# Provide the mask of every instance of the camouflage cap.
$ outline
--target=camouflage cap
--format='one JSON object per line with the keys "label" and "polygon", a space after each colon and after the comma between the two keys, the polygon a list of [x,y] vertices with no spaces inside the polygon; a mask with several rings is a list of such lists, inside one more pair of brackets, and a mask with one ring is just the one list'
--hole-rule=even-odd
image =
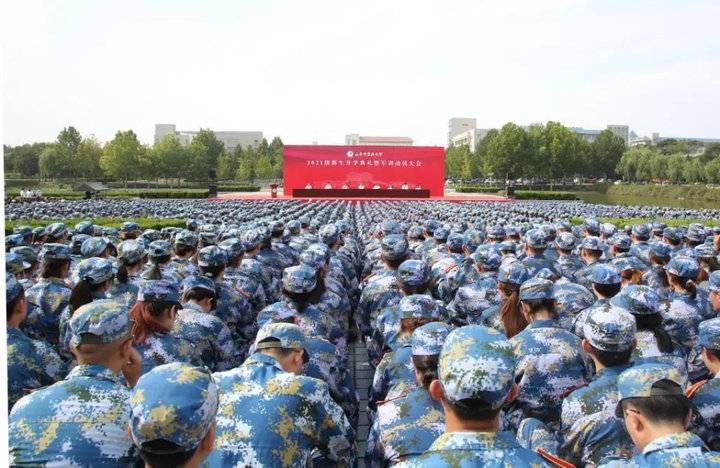
{"label": "camouflage cap", "polygon": [[412,355],[419,356],[430,356],[439,355],[446,339],[451,330],[450,326],[441,322],[430,322],[415,329],[411,338],[411,349]]}
{"label": "camouflage cap", "polygon": [[141,244],[137,241],[133,239],[122,241],[118,246],[117,251],[117,258],[126,260],[128,263],[133,264],[140,261],[145,254],[145,250]]}
{"label": "camouflage cap", "polygon": [[593,236],[596,236],[600,234],[600,225],[599,221],[593,218],[587,218],[584,222],[583,226],[588,233]]}
{"label": "camouflage cap", "polygon": [[296,316],[296,311],[281,301],[278,301],[262,309],[258,314],[256,320],[257,326],[261,328],[271,323],[284,322],[289,318]]}
{"label": "camouflage cap", "polygon": [[146,302],[153,301],[162,301],[172,303],[180,303],[180,298],[177,285],[176,285],[169,281],[163,280],[151,280],[143,282],[138,292],[137,300]]}
{"label": "camouflage cap", "polygon": [[225,266],[227,261],[227,256],[224,250],[217,246],[207,246],[200,250],[197,257],[199,267],[212,267]]}
{"label": "camouflage cap", "polygon": [[29,236],[33,234],[32,228],[30,226],[26,225],[21,225],[19,226],[15,226],[13,229],[13,234],[18,234],[24,237]]}
{"label": "camouflage cap", "polygon": [[487,237],[494,240],[499,240],[504,238],[506,234],[504,228],[500,225],[493,225],[488,229],[487,233]]}
{"label": "camouflage cap", "polygon": [[407,256],[408,250],[408,243],[404,236],[400,234],[391,234],[383,237],[381,244],[382,253],[384,257],[390,260],[398,260]]}
{"label": "camouflage cap", "polygon": [[257,229],[249,229],[242,233],[241,239],[247,246],[249,250],[255,249],[257,247],[262,243],[261,235]]}
{"label": "camouflage cap", "polygon": [[196,288],[203,289],[210,291],[215,294],[216,290],[216,286],[215,282],[211,279],[205,276],[199,275],[189,275],[183,280],[181,284],[181,288],[184,293],[191,290]]}
{"label": "camouflage cap", "polygon": [[297,220],[292,220],[287,223],[287,228],[290,233],[294,235],[296,235],[300,233],[301,227],[301,223]]}
{"label": "camouflage cap", "polygon": [[140,230],[140,226],[137,223],[133,222],[123,222],[120,226],[120,232],[127,233],[133,232],[139,230]]}
{"label": "camouflage cap", "polygon": [[708,281],[708,288],[710,292],[720,293],[720,270],[712,272],[709,276]]}
{"label": "camouflage cap", "polygon": [[520,286],[519,295],[519,300],[523,301],[532,300],[539,300],[554,299],[554,293],[553,291],[554,283],[546,279],[533,278],[526,281]]}
{"label": "camouflage cap", "polygon": [[600,227],[600,233],[605,236],[609,237],[613,236],[616,232],[617,228],[614,224],[610,223],[603,223]]}
{"label": "camouflage cap", "polygon": [[401,234],[402,230],[400,225],[397,221],[393,220],[387,220],[382,223],[381,228],[383,235],[397,234]]}
{"label": "camouflage cap", "polygon": [[25,244],[24,237],[20,234],[12,234],[5,237],[5,241],[6,247],[12,247],[21,246]]}
{"label": "camouflage cap", "polygon": [[525,239],[526,243],[529,247],[539,249],[543,249],[547,247],[547,242],[545,233],[539,229],[530,229],[525,235]]}
{"label": "camouflage cap", "polygon": [[441,226],[436,229],[433,233],[433,237],[436,241],[441,242],[446,242],[448,237],[450,233],[449,230],[444,227]]}
{"label": "camouflage cap", "polygon": [[631,348],[635,340],[636,324],[635,319],[629,312],[624,309],[605,303],[595,310],[587,317],[586,321],[583,325],[583,335],[591,345],[597,349],[604,351],[611,351],[618,352],[625,351]]}
{"label": "camouflage cap", "polygon": [[83,260],[78,263],[77,269],[78,277],[92,285],[98,285],[113,278],[115,272],[113,262],[104,258],[92,257]]}
{"label": "camouflage cap", "polygon": [[255,230],[257,231],[257,235],[259,239],[259,243],[261,244],[266,242],[271,239],[272,235],[271,231],[270,230],[267,226],[258,226]]}
{"label": "camouflage cap", "polygon": [[94,301],[79,308],[75,311],[69,322],[71,341],[74,345],[89,344],[107,344],[130,336],[131,324],[128,308],[111,299],[103,299]]}
{"label": "camouflage cap", "polygon": [[151,243],[155,241],[157,241],[161,239],[161,234],[158,230],[152,229],[146,229],[141,235],[140,237],[146,241],[147,243]]}
{"label": "camouflage cap", "polygon": [[512,225],[508,225],[510,226],[505,226],[505,235],[508,236],[516,236],[520,234],[520,230],[518,226]]}
{"label": "camouflage cap", "polygon": [[219,239],[219,234],[214,231],[201,231],[198,236],[200,244],[207,246],[214,245],[218,243]]}
{"label": "camouflage cap", "polygon": [[600,263],[596,263],[591,267],[589,278],[592,283],[606,285],[613,284],[617,284],[621,282],[621,278],[618,269],[614,266],[610,264]]}
{"label": "camouflage cap", "polygon": [[224,240],[218,245],[222,250],[226,252],[228,259],[236,258],[244,254],[245,250],[245,245],[238,238],[232,237]]}
{"label": "camouflage cap", "polygon": [[510,240],[506,240],[499,243],[499,251],[501,252],[505,252],[516,253],[516,245],[514,241]]}
{"label": "camouflage cap", "polygon": [[47,231],[45,227],[41,226],[40,226],[33,228],[33,235],[34,235],[37,237],[39,237],[47,235]]}
{"label": "camouflage cap", "polygon": [[11,273],[15,275],[23,273],[27,269],[31,267],[31,264],[24,261],[23,257],[16,253],[12,252],[8,252],[6,255],[6,259],[5,263],[6,267],[6,271]]}
{"label": "camouflage cap", "polygon": [[424,222],[424,227],[425,231],[429,233],[433,233],[436,228],[440,227],[440,223],[437,221],[433,219],[429,219]]}
{"label": "camouflage cap", "polygon": [[30,264],[37,262],[37,258],[38,256],[36,251],[34,248],[27,246],[20,246],[18,247],[14,247],[10,249],[11,252],[20,255],[24,261]]}
{"label": "camouflage cap", "polygon": [[484,237],[481,231],[472,228],[466,230],[463,234],[463,246],[469,250],[467,251],[473,252],[483,243]]}
{"label": "camouflage cap", "polygon": [[92,235],[94,230],[94,226],[92,222],[88,221],[83,221],[81,222],[76,224],[74,230],[76,234],[85,234]]}
{"label": "camouflage cap", "polygon": [[653,222],[651,226],[651,230],[655,233],[662,233],[667,226],[665,223]]}
{"label": "camouflage cap", "polygon": [[705,243],[707,244],[703,244],[697,245],[694,249],[697,258],[702,259],[711,259],[717,256],[718,252],[713,245]]}
{"label": "camouflage cap", "polygon": [[47,243],[49,244],[44,244],[40,252],[39,258],[43,261],[52,260],[69,260],[71,256],[70,250],[68,246],[64,244],[52,243]]}
{"label": "camouflage cap", "polygon": [[298,265],[283,269],[282,282],[283,288],[290,292],[299,294],[311,292],[316,288],[316,271],[308,266],[304,265]]}
{"label": "camouflage cap", "polygon": [[698,345],[708,349],[716,350],[720,350],[720,317],[713,318],[703,321],[699,324],[698,331]]}
{"label": "camouflage cap", "polygon": [[81,250],[81,254],[86,258],[93,257],[97,257],[101,255],[106,249],[109,244],[109,240],[102,237],[92,237],[87,239],[82,243]]}
{"label": "camouflage cap", "polygon": [[398,306],[403,319],[422,319],[441,320],[442,311],[438,302],[428,295],[418,294],[402,297]]}
{"label": "camouflage cap", "polygon": [[244,275],[254,279],[259,282],[263,281],[262,265],[258,260],[245,258],[241,263],[240,268],[240,273]]}
{"label": "camouflage cap", "polygon": [[529,270],[520,262],[504,263],[499,269],[497,276],[497,281],[511,284],[520,285],[529,279]]}
{"label": "camouflage cap", "polygon": [[151,242],[147,248],[148,254],[152,257],[162,257],[171,255],[172,248],[170,243],[165,240],[156,240]]}
{"label": "camouflage cap", "polygon": [[662,231],[662,236],[667,239],[673,242],[680,242],[682,239],[682,233],[677,229],[670,227],[666,228]]}
{"label": "camouflage cap", "polygon": [[635,315],[646,315],[659,313],[661,299],[658,293],[652,288],[648,286],[631,284],[624,288],[609,301],[614,306],[620,307],[627,310]]}
{"label": "camouflage cap", "polygon": [[712,228],[713,235],[720,235],[720,225],[717,225]]}
{"label": "camouflage cap", "polygon": [[638,258],[634,256],[625,257],[614,259],[611,264],[617,269],[619,273],[622,273],[630,270],[634,270],[642,272],[647,270],[647,265]]}
{"label": "camouflage cap", "polygon": [[[656,363],[649,363],[634,366],[622,372],[617,378],[618,400],[615,415],[621,419],[623,416],[622,401],[629,398],[644,398],[656,396],[680,396],[684,397],[684,389],[686,385],[686,381],[681,375],[678,369],[668,364]],[[663,380],[669,380],[676,383],[679,386],[675,389],[656,386],[657,382]]]}
{"label": "camouflage cap", "polygon": [[463,234],[459,233],[450,233],[447,238],[446,243],[448,247],[451,251],[458,251],[462,249],[464,244],[464,239]]}
{"label": "camouflage cap", "polygon": [[610,245],[614,246],[619,249],[623,250],[627,250],[631,248],[632,242],[629,236],[622,233],[613,235],[609,240]]}
{"label": "camouflage cap", "polygon": [[703,242],[706,236],[703,228],[691,228],[686,232],[685,237],[689,240],[695,242]]}
{"label": "camouflage cap", "polygon": [[281,234],[284,230],[285,226],[283,222],[279,220],[274,220],[270,222],[268,227],[273,235]]}
{"label": "camouflage cap", "polygon": [[662,258],[670,258],[672,251],[670,246],[664,243],[660,243],[656,242],[651,244],[650,248],[650,252],[657,257]]}
{"label": "camouflage cap", "polygon": [[198,236],[194,232],[187,230],[182,230],[175,235],[174,244],[179,245],[187,246],[193,248],[197,247],[198,241]]}
{"label": "camouflage cap", "polygon": [[580,248],[585,249],[599,251],[603,251],[603,244],[601,240],[597,237],[593,236],[588,236],[581,241]]}
{"label": "camouflage cap", "polygon": [[86,240],[91,238],[91,236],[87,234],[76,234],[72,236],[70,242],[70,246],[74,252],[81,252],[82,245]]}
{"label": "camouflage cap", "polygon": [[637,237],[640,238],[648,238],[651,234],[649,226],[646,224],[637,224],[632,227],[632,234]]}
{"label": "camouflage cap", "polygon": [[301,349],[305,352],[303,358],[306,363],[309,359],[309,354],[306,348],[306,342],[305,335],[301,328],[296,325],[287,323],[280,322],[266,325],[259,330],[256,337],[254,345],[255,350],[275,348],[292,349]]}
{"label": "camouflage cap", "polygon": [[401,263],[397,271],[397,280],[403,285],[412,287],[426,284],[430,279],[430,267],[424,260],[410,259]]}
{"label": "camouflage cap", "polygon": [[482,247],[478,247],[472,255],[473,260],[476,264],[481,266],[487,270],[497,270],[501,263],[501,257],[495,253],[493,249],[482,249]]}
{"label": "camouflage cap", "polygon": [[8,272],[6,275],[6,304],[14,300],[20,295],[22,291],[22,287],[14,275]]}
{"label": "camouflage cap", "polygon": [[335,224],[327,224],[321,228],[319,232],[319,236],[322,242],[328,245],[334,245],[338,240],[340,235],[340,231]]}
{"label": "camouflage cap", "polygon": [[64,223],[53,223],[46,227],[46,234],[55,238],[58,238],[68,233],[67,228]]}
{"label": "camouflage cap", "polygon": [[439,358],[438,375],[446,400],[456,404],[463,404],[465,400],[480,400],[493,409],[501,408],[513,384],[516,364],[512,346],[503,334],[486,327],[475,325],[470,325],[453,330],[447,337]]}
{"label": "camouflage cap", "polygon": [[453,300],[453,307],[455,311],[467,316],[474,314],[476,315],[487,309],[492,305],[487,297],[487,292],[471,286],[463,286],[458,289]]}
{"label": "camouflage cap", "polygon": [[[218,407],[218,394],[217,387],[208,368],[194,367],[187,363],[175,362],[155,367],[141,377],[133,389],[130,401],[131,412],[129,425],[133,442],[143,450],[153,453],[152,447],[144,444],[158,440],[170,442],[178,446],[177,452],[191,451],[197,448],[210,429],[215,424]],[[169,454],[166,450],[161,454]]]}
{"label": "camouflage cap", "polygon": [[301,264],[317,270],[326,265],[327,263],[326,257],[316,249],[310,249],[308,248],[302,252],[299,259]]}
{"label": "camouflage cap", "polygon": [[697,260],[686,256],[679,256],[671,259],[665,267],[665,271],[668,273],[681,278],[693,279],[697,277],[700,271],[700,268]]}

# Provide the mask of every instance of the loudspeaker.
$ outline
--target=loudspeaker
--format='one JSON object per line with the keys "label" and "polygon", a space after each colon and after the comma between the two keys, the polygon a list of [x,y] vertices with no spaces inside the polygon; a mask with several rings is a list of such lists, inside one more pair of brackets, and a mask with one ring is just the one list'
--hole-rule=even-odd
{"label": "loudspeaker", "polygon": [[216,184],[211,184],[209,185],[208,196],[210,198],[216,198],[218,194],[218,189]]}

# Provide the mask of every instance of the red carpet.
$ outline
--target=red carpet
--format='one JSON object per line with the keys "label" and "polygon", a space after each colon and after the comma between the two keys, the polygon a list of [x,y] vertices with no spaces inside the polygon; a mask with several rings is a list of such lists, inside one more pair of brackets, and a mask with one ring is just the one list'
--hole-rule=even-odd
{"label": "red carpet", "polygon": [[[403,201],[410,200],[429,201],[470,202],[510,202],[512,200],[503,196],[488,194],[450,193],[442,197],[435,197],[419,199],[417,198],[335,198],[334,200],[338,200],[358,201],[362,202],[369,201]],[[245,200],[254,200],[261,201],[273,200],[270,195],[270,192],[237,192],[233,193],[220,193],[217,198],[211,198],[210,201]],[[333,200],[332,198],[293,198],[299,200]],[[294,197],[279,195],[275,200],[290,200]]]}

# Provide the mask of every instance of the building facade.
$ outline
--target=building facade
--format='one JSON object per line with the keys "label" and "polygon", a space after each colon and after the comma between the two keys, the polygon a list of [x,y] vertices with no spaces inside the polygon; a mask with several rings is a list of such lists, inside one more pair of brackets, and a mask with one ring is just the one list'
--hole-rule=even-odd
{"label": "building facade", "polygon": [[453,146],[453,139],[458,136],[468,131],[476,129],[476,119],[474,118],[454,117],[449,119],[448,132],[448,146]]}
{"label": "building facade", "polygon": [[[259,131],[214,131],[215,137],[224,143],[226,149],[232,151],[238,146],[247,147],[258,147],[263,138],[263,132]],[[188,146],[200,131],[178,131],[175,124],[155,124],[154,142],[156,143],[166,136],[171,135],[175,137],[183,146]]]}
{"label": "building facade", "polygon": [[345,139],[345,145],[364,146],[370,146],[374,145],[381,146],[413,146],[413,141],[410,137],[387,136],[364,136],[357,134],[346,134]]}

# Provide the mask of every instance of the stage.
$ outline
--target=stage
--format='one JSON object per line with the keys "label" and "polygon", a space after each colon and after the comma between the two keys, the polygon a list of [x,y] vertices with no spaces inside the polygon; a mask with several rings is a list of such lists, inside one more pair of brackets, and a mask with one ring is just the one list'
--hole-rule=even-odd
{"label": "stage", "polygon": [[336,200],[366,202],[379,201],[437,201],[460,202],[509,202],[513,199],[498,195],[478,193],[459,193],[446,191],[445,196],[431,196],[428,198],[420,198],[414,197],[400,198],[396,197],[390,198],[366,197],[294,197],[283,194],[281,189],[279,189],[277,198],[272,198],[270,191],[248,192],[220,193],[217,197],[208,199],[211,201],[250,200],[260,201],[279,200],[300,200],[304,201],[313,200]]}

